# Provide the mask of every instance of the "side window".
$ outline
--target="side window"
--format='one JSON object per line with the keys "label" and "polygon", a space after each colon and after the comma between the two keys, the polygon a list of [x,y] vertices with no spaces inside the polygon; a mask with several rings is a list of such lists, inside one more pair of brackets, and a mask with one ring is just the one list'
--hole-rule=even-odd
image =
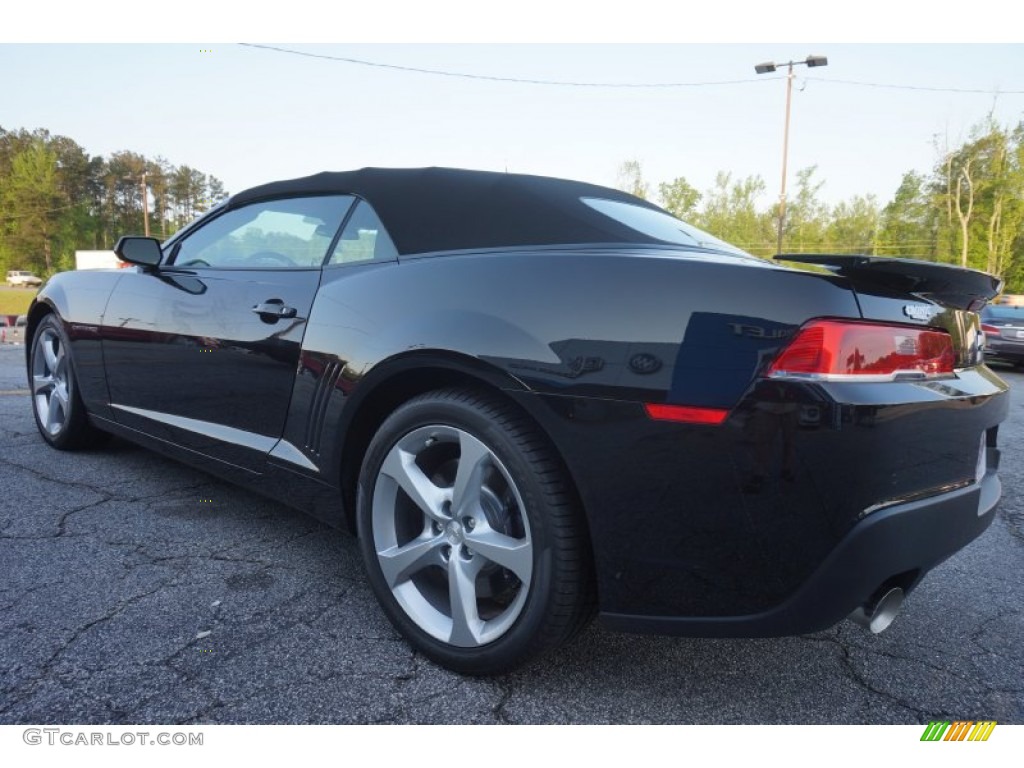
{"label": "side window", "polygon": [[397,259],[398,252],[380,220],[369,204],[360,200],[345,226],[327,264],[344,264],[375,260],[379,261]]}
{"label": "side window", "polygon": [[222,214],[186,237],[177,248],[173,265],[224,268],[279,269],[319,267],[344,217],[354,200],[351,196],[319,196],[313,197],[293,198],[256,203]]}

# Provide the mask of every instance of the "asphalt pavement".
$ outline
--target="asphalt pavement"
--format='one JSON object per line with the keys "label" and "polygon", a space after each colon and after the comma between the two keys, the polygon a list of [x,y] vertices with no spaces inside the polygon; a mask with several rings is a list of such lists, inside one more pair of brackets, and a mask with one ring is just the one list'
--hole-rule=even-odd
{"label": "asphalt pavement", "polygon": [[995,522],[983,536],[932,572],[908,599],[905,610],[888,631],[875,637],[849,622],[813,635],[763,640],[686,639],[614,634],[594,625],[569,647],[520,672],[496,679],[462,678],[412,652],[383,617],[365,581],[355,540],[288,508],[119,440],[100,451],[70,454],[49,449],[35,431],[23,369],[23,347],[0,345],[0,724],[307,723],[922,723],[937,719],[1024,723],[1024,374],[999,370],[1012,387],[1011,416],[1000,432],[1004,497]]}

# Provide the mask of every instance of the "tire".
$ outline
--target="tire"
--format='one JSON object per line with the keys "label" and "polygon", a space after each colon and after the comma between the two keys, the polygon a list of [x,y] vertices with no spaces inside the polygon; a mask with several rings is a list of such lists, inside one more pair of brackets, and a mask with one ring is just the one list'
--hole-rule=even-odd
{"label": "tire", "polygon": [[594,612],[593,578],[586,532],[560,460],[528,419],[502,400],[468,390],[447,389],[421,395],[403,404],[384,421],[369,445],[360,474],[357,508],[359,541],[371,586],[390,621],[417,651],[451,670],[472,676],[505,673],[566,642],[587,625]]}
{"label": "tire", "polygon": [[34,333],[28,372],[35,422],[43,439],[55,448],[62,450],[75,450],[97,446],[109,438],[109,434],[95,428],[90,422],[78,389],[70,347],[60,319],[55,314],[48,314],[40,322]]}

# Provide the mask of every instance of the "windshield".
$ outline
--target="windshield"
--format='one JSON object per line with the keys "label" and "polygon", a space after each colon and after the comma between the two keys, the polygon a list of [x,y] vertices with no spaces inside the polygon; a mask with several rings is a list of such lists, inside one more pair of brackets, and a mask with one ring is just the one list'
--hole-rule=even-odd
{"label": "windshield", "polygon": [[623,202],[597,198],[583,197],[582,201],[591,208],[642,234],[665,242],[695,247],[708,248],[750,258],[756,258],[744,251],[700,229],[680,220],[663,211]]}

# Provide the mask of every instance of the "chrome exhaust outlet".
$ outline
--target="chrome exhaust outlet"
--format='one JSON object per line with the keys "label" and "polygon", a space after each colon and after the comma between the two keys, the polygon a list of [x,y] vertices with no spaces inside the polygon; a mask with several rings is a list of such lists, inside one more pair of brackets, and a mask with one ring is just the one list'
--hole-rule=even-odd
{"label": "chrome exhaust outlet", "polygon": [[881,633],[888,628],[902,608],[904,593],[900,587],[893,587],[884,593],[877,601],[863,605],[850,614],[848,618],[875,634]]}

